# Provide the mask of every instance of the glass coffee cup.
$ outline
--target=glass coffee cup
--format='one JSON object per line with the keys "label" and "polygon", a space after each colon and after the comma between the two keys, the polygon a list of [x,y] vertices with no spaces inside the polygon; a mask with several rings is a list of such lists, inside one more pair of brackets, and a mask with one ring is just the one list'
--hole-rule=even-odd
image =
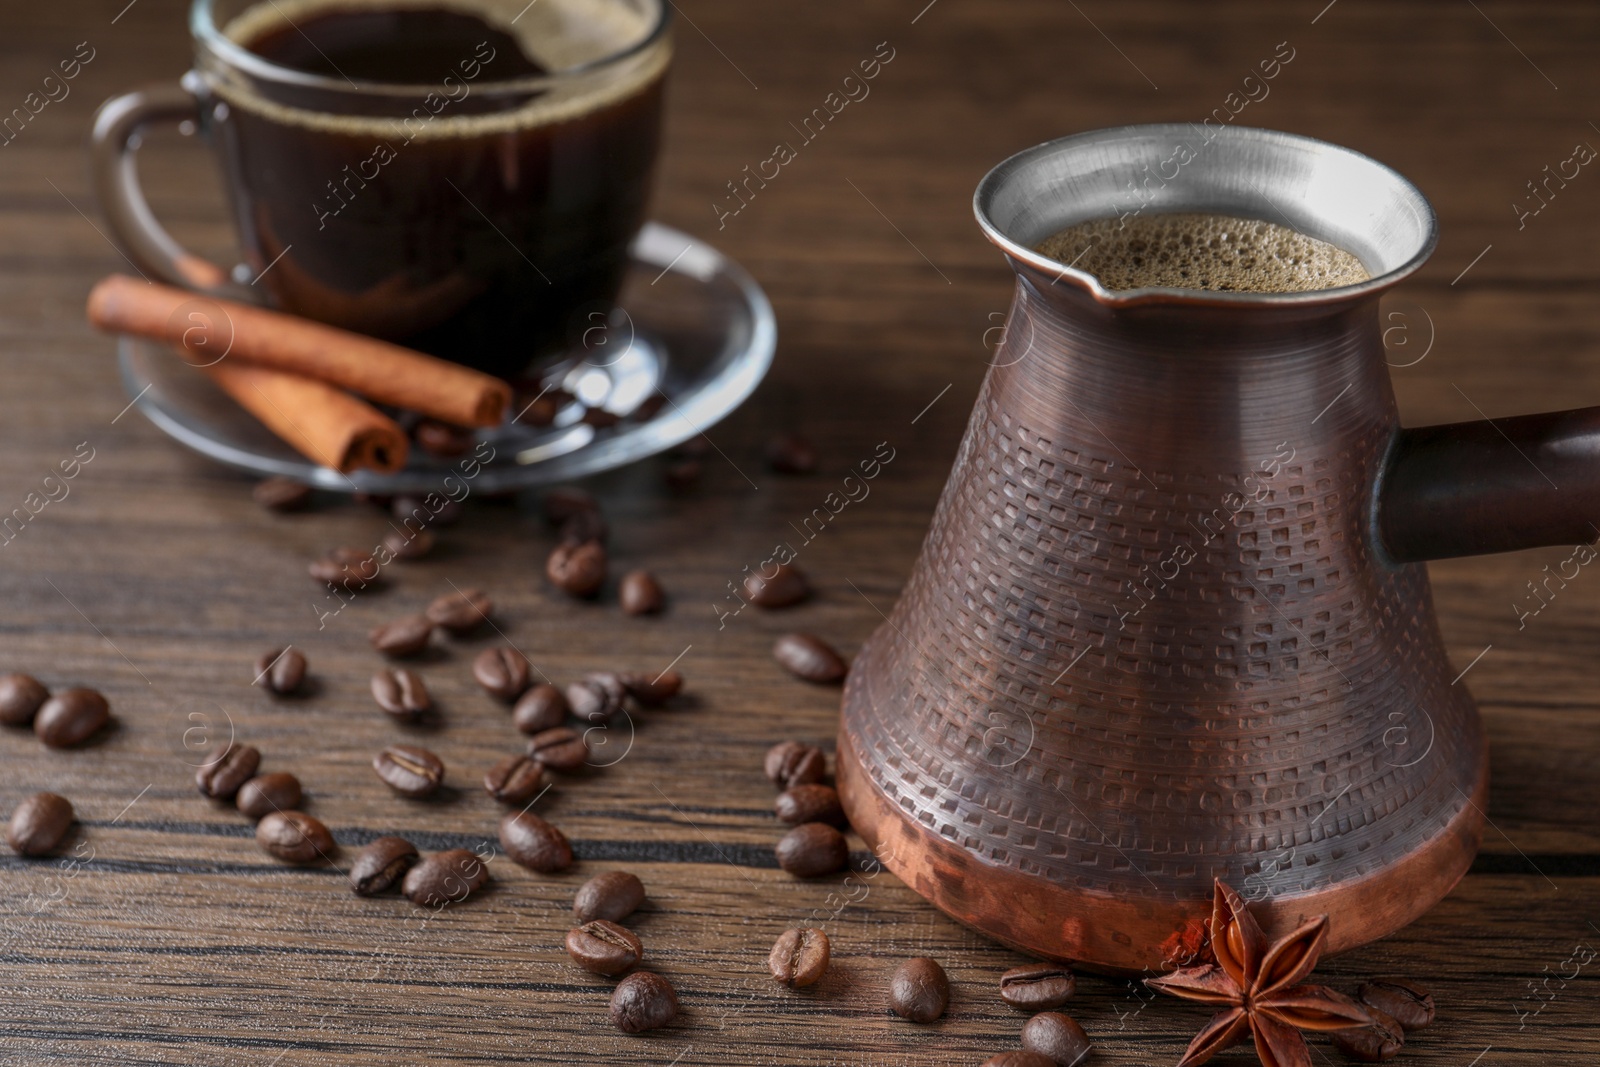
{"label": "glass coffee cup", "polygon": [[[665,0],[275,0],[195,0],[190,19],[197,64],[178,84],[129,93],[103,104],[92,136],[97,190],[122,249],[148,277],[222,297],[249,300],[405,345],[507,378],[578,343],[612,309],[628,259],[628,247],[644,220],[660,135],[663,86],[672,51]],[[160,122],[193,124],[217,151],[245,261],[231,276],[182,249],[156,221],[141,192],[133,159],[141,128]]]}

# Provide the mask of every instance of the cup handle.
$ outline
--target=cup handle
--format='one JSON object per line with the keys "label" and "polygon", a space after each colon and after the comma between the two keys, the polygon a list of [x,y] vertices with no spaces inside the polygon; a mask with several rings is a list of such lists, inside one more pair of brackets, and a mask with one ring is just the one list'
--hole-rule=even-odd
{"label": "cup handle", "polygon": [[153,279],[218,297],[238,298],[238,286],[232,283],[225,269],[182,248],[157,221],[142,191],[135,162],[139,136],[145,127],[157,123],[201,123],[202,102],[192,82],[192,72],[176,85],[161,85],[127,93],[105,101],[96,113],[90,137],[91,165],[96,192],[118,245],[138,268]]}

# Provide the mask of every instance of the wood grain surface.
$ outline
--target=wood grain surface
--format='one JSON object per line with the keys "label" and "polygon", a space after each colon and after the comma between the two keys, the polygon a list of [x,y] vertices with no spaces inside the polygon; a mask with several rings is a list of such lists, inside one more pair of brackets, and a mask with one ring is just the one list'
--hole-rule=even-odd
{"label": "wood grain surface", "polygon": [[[250,482],[183,451],[127,406],[108,341],[83,322],[83,299],[96,278],[124,267],[90,196],[83,143],[94,105],[116,91],[180,75],[190,54],[179,0],[56,0],[0,10],[0,116],[86,40],[96,53],[70,87],[0,149],[0,513],[10,512],[84,442],[94,459],[0,550],[0,667],[106,692],[117,727],[92,748],[48,752],[26,731],[0,730],[0,811],[43,788],[70,796],[83,825],[69,853],[46,862],[0,856],[0,1064],[208,1064],[546,1063],[919,1065],[973,1063],[1017,1043],[1021,1020],[994,995],[999,972],[1023,960],[943,918],[885,872],[798,882],[776,869],[764,748],[789,736],[832,744],[839,692],[787,678],[768,656],[777,633],[807,628],[853,652],[894,600],[918,548],[1009,299],[1009,273],[970,218],[971,189],[986,169],[1019,148],[1076,130],[1139,121],[1200,120],[1285,40],[1296,57],[1236,121],[1316,135],[1375,155],[1415,180],[1440,210],[1443,237],[1433,263],[1387,299],[1394,380],[1407,422],[1449,421],[1600,402],[1600,175],[1586,170],[1518,228],[1528,182],[1600,135],[1600,14],[1583,2],[1300,0],[1272,5],[948,0],[685,0],[655,214],[739,258],[769,290],[781,322],[778,363],[757,397],[710,435],[718,448],[693,492],[670,494],[654,461],[594,481],[614,528],[614,568],[652,567],[673,598],[665,617],[639,620],[555,594],[541,576],[551,538],[532,500],[474,501],[438,551],[318,626],[322,594],[305,576],[306,560],[337,543],[374,544],[387,525],[372,507],[328,499],[307,515],[269,516],[249,501]],[[1526,587],[1571,554],[1551,549],[1431,567],[1446,641],[1484,713],[1493,747],[1491,827],[1472,875],[1429,916],[1392,938],[1328,963],[1327,979],[1347,990],[1368,974],[1410,974],[1434,986],[1440,1018],[1402,1053],[1409,1064],[1592,1064],[1600,1054],[1594,951],[1600,948],[1600,580],[1586,567],[1534,616]],[[441,727],[413,733],[447,761],[451,790],[428,803],[395,798],[369,770],[373,752],[405,734],[370,703],[368,627],[421,606],[453,583],[490,589],[504,635],[558,682],[597,668],[660,670],[678,657],[692,698],[607,735],[614,766],[562,778],[535,807],[571,835],[581,863],[552,878],[495,859],[491,889],[435,915],[397,898],[356,899],[336,868],[286,869],[255,847],[247,820],[194,790],[195,742],[230,732],[262,749],[265,769],[294,771],[345,850],[392,831],[428,847],[493,845],[497,811],[476,780],[518,741],[506,714],[470,681],[469,658],[498,635],[453,642],[421,668],[445,710]],[[573,891],[590,874],[621,866],[643,877],[651,900],[635,924],[651,964],[677,983],[685,1013],[672,1029],[630,1038],[606,1022],[609,981],[574,970],[561,948]],[[886,440],[897,458],[799,557],[819,589],[813,602],[784,614],[745,611],[720,628],[714,604],[858,462]],[[1117,982],[1084,977],[1073,1008],[1106,1065],[1173,1063],[1207,1013]],[[157,210],[183,242],[226,263],[234,255],[216,170],[205,147],[166,132],[149,136],[141,164]],[[727,183],[761,160],[882,41],[895,51],[877,79],[738,214],[717,222]],[[886,1014],[883,988],[897,958],[936,955],[957,986],[949,1017],[917,1028]],[[765,952],[781,929],[808,921],[833,935],[836,964],[822,985],[797,995],[765,978]],[[281,700],[249,685],[258,653],[288,642],[310,657],[314,693]],[[774,428],[801,429],[819,444],[821,471],[799,479],[766,472],[760,446]]]}

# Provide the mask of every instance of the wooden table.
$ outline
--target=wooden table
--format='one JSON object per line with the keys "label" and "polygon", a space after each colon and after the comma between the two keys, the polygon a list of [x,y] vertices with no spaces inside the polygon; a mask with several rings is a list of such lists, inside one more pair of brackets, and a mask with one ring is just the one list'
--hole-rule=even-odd
{"label": "wooden table", "polygon": [[[93,106],[116,90],[181,74],[189,54],[178,0],[62,0],[8,6],[0,33],[0,112],[9,111],[84,40],[95,52],[64,100],[51,104],[0,151],[0,513],[19,505],[82,442],[95,456],[75,481],[0,549],[2,668],[105,691],[118,725],[100,745],[47,752],[26,731],[0,730],[0,809],[42,788],[68,794],[84,821],[80,854],[43,862],[0,857],[0,1063],[367,1064],[385,1062],[916,1064],[974,1062],[1017,1043],[1019,1021],[992,994],[997,973],[1021,960],[939,915],[889,875],[797,882],[776,869],[762,751],[787,736],[832,744],[838,692],[788,679],[767,656],[773,635],[799,626],[856,649],[894,600],[917,550],[1009,298],[1009,272],[970,219],[970,191],[986,168],[1017,149],[1069,131],[1127,122],[1202,118],[1285,40],[1296,57],[1239,121],[1313,134],[1371,153],[1415,179],[1440,210],[1444,234],[1434,262],[1390,298],[1395,388],[1411,424],[1600,402],[1600,176],[1584,172],[1520,229],[1512,205],[1578,142],[1600,144],[1596,13],[1581,2],[1089,3],[880,0],[781,5],[695,0],[685,4],[656,217],[711,240],[747,265],[772,294],[782,328],[779,361],[757,398],[711,434],[718,447],[697,490],[672,496],[655,461],[595,481],[614,526],[614,565],[653,567],[673,594],[668,615],[645,621],[555,595],[540,574],[551,539],[532,502],[475,501],[439,551],[319,627],[305,561],[336,543],[374,543],[386,525],[373,508],[334,501],[304,516],[272,517],[250,503],[249,481],[187,453],[126,407],[108,341],[83,323],[82,302],[94,279],[122,267],[88,190],[83,142]],[[1527,586],[1571,553],[1555,548],[1432,567],[1446,642],[1482,707],[1494,748],[1490,831],[1471,876],[1422,922],[1325,968],[1336,986],[1392,972],[1431,982],[1441,1017],[1405,1051],[1406,1063],[1445,1065],[1591,1063],[1600,1052],[1592,958],[1600,945],[1599,596],[1587,569],[1519,627]],[[395,799],[367,768],[372,753],[400,732],[370,706],[368,626],[424,603],[452,582],[491,589],[505,635],[559,681],[599,668],[661,669],[677,658],[694,697],[687,708],[647,716],[615,766],[563,780],[537,807],[571,834],[583,862],[551,878],[495,861],[493,890],[434,916],[399,899],[356,899],[334,869],[286,869],[257,850],[246,819],[194,792],[194,729],[232,730],[307,783],[310,809],[347,843],[394,830],[429,848],[492,842],[497,808],[474,784],[484,766],[517,744],[505,714],[470,682],[469,657],[491,637],[456,644],[423,670],[447,711],[425,741],[445,758],[458,791],[433,804]],[[636,927],[685,1002],[681,1024],[649,1037],[622,1036],[605,1021],[609,982],[573,970],[560,947],[573,889],[596,870],[632,868],[651,890]],[[820,595],[787,615],[746,612],[720,629],[713,604],[881,441],[897,452],[871,492],[803,551]],[[1073,1010],[1109,1064],[1173,1063],[1205,1011],[1086,977]],[[159,212],[189,245],[229,262],[230,237],[210,157],[174,135],[152,137],[143,166]],[[883,41],[895,55],[870,88],[720,229],[713,204]],[[764,977],[765,950],[783,927],[843,904],[829,922],[838,962],[820,988],[795,996]],[[945,961],[958,992],[943,1024],[914,1028],[885,1014],[882,989],[895,958],[926,953]],[[283,701],[249,685],[258,652],[291,641],[311,657],[315,695]],[[782,479],[761,466],[761,444],[774,426],[805,430],[824,457],[817,476]]]}

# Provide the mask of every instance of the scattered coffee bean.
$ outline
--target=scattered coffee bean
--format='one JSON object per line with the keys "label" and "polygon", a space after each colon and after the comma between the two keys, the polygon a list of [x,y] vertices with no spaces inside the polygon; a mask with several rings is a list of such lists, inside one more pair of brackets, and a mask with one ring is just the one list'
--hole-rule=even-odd
{"label": "scattered coffee bean", "polygon": [[615,673],[603,672],[588,675],[582,680],[567,687],[565,697],[573,715],[586,722],[600,724],[608,722],[621,712],[627,692],[619,676]]}
{"label": "scattered coffee bean", "polygon": [[1407,1032],[1426,1028],[1435,1018],[1435,1005],[1430,992],[1424,987],[1409,981],[1397,979],[1381,979],[1365,982],[1358,991],[1358,998],[1361,1002],[1390,1016]]}
{"label": "scattered coffee bean", "polygon": [[822,684],[838,682],[844,678],[848,669],[846,662],[832,647],[811,634],[792,633],[779,637],[773,647],[773,655],[777,662],[791,673],[805,681]]}
{"label": "scattered coffee bean", "polygon": [[642,942],[635,934],[614,922],[606,920],[593,920],[568,932],[565,941],[566,948],[575,965],[593,973],[608,976],[620,975],[635,966],[643,956]]}
{"label": "scattered coffee bean", "polygon": [[1044,1011],[1033,1016],[1022,1028],[1021,1043],[1025,1049],[1048,1057],[1050,1062],[1066,1067],[1074,1067],[1085,1059],[1091,1049],[1090,1040],[1081,1026],[1068,1016],[1057,1012]]}
{"label": "scattered coffee bean", "polygon": [[770,469],[780,474],[800,475],[814,473],[817,465],[816,452],[810,441],[799,433],[785,433],[776,436],[770,440],[766,448],[766,459]]}
{"label": "scattered coffee bean", "polygon": [[820,980],[829,966],[831,947],[827,935],[821,929],[807,928],[789,929],[779,936],[769,953],[769,970],[775,980],[792,988],[808,987]]}
{"label": "scattered coffee bean", "polygon": [[1002,975],[1000,981],[1000,994],[1005,1003],[1018,1011],[1037,1012],[1059,1007],[1075,994],[1075,978],[1071,970],[1063,965],[1048,963],[1035,963],[1012,968]]}
{"label": "scattered coffee bean", "polygon": [[419,421],[413,431],[413,437],[420,448],[437,458],[450,459],[460,457],[473,448],[476,442],[475,431],[457,427],[435,419],[426,418]]}
{"label": "scattered coffee bean", "polygon": [[40,706],[33,720],[33,729],[40,741],[52,748],[74,747],[88,740],[105,726],[110,718],[109,704],[99,692],[85,688],[72,688],[52,695]]}
{"label": "scattered coffee bean", "polygon": [[331,856],[335,846],[332,836],[324,824],[318,820],[297,810],[271,812],[261,819],[256,828],[256,839],[261,848],[278,859],[297,864],[308,864]]}
{"label": "scattered coffee bean", "polygon": [[322,558],[314,561],[308,567],[308,572],[314,580],[351,591],[362,589],[379,579],[380,568],[372,554],[366,550],[349,547],[340,547],[332,550]]}
{"label": "scattered coffee bean", "polygon": [[540,873],[555,873],[567,869],[573,863],[573,854],[569,841],[561,831],[540,817],[528,811],[509,813],[502,818],[499,829],[499,839],[507,856],[520,865]]}
{"label": "scattered coffee bean", "polygon": [[386,534],[382,542],[383,548],[393,560],[412,561],[423,558],[433,551],[436,543],[436,536],[425,528],[413,531],[396,529]]}
{"label": "scattered coffee bean", "polygon": [[473,665],[473,675],[480,685],[492,695],[508,702],[513,701],[527,689],[530,682],[530,666],[523,654],[508,646],[484,649],[475,659]]}
{"label": "scattered coffee bean", "polygon": [[642,882],[633,874],[623,871],[608,871],[592,878],[579,889],[574,900],[573,911],[575,919],[581,924],[600,919],[619,922],[643,905],[646,894]]}
{"label": "scattered coffee bean", "polygon": [[375,896],[399,885],[405,874],[419,858],[418,849],[408,841],[396,836],[383,836],[372,841],[359,852],[349,870],[349,879],[352,891],[361,896]]}
{"label": "scattered coffee bean", "polygon": [[560,726],[565,720],[570,710],[567,699],[556,686],[546,683],[540,683],[532,687],[518,699],[513,710],[513,722],[517,729],[524,734],[535,734]]}
{"label": "scattered coffee bean", "polygon": [[253,684],[263,687],[278,695],[286,695],[295,692],[303,683],[307,669],[307,659],[299,650],[290,646],[282,649],[270,649],[257,658],[255,680]]}
{"label": "scattered coffee bean", "polygon": [[41,792],[28,797],[16,808],[8,825],[7,838],[10,847],[21,855],[33,857],[45,856],[55,851],[65,838],[75,818],[71,802],[55,793]]}
{"label": "scattered coffee bean", "polygon": [[287,772],[275,772],[251,778],[238,788],[235,803],[240,812],[250,818],[259,819],[272,812],[298,809],[303,797],[302,786],[297,777]]}
{"label": "scattered coffee bean", "polygon": [[560,525],[559,536],[561,543],[569,545],[579,545],[592,541],[603,545],[607,543],[609,536],[609,526],[599,509],[578,511]]}
{"label": "scattered coffee bean", "polygon": [[416,656],[427,648],[434,625],[424,614],[412,614],[373,628],[369,633],[369,641],[374,649],[388,656],[402,658]]}
{"label": "scattered coffee bean", "polygon": [[424,798],[435,793],[443,781],[445,770],[442,761],[433,753],[421,747],[401,744],[386,747],[374,757],[372,764],[379,778],[397,793],[410,798]]}
{"label": "scattered coffee bean", "polygon": [[1374,1025],[1335,1031],[1330,1036],[1333,1045],[1348,1058],[1360,1062],[1374,1063],[1387,1061],[1398,1055],[1404,1045],[1404,1029],[1397,1020],[1380,1009],[1367,1005],[1368,1014],[1372,1017]]}
{"label": "scattered coffee bean", "polygon": [[581,421],[598,429],[604,429],[614,426],[621,421],[621,416],[604,408],[592,407],[586,407]]}
{"label": "scattered coffee bean", "polygon": [[839,796],[833,787],[818,783],[812,783],[792,787],[778,796],[774,806],[774,813],[780,821],[793,825],[804,823],[817,822],[840,825],[845,821]]}
{"label": "scattered coffee bean", "polygon": [[982,1067],[1056,1067],[1056,1061],[1045,1055],[1027,1050],[1015,1050],[997,1054],[984,1061]]}
{"label": "scattered coffee bean", "polygon": [[553,423],[563,404],[555,398],[547,394],[526,398],[518,397],[518,412],[515,417],[515,421],[538,428],[548,427]]}
{"label": "scattered coffee bean", "polygon": [[627,1033],[636,1033],[666,1026],[678,1015],[678,1000],[672,985],[664,978],[652,972],[642,971],[626,976],[616,987],[610,1000],[610,1014],[615,1027]]}
{"label": "scattered coffee bean", "polygon": [[48,690],[34,678],[26,674],[12,673],[0,677],[0,724],[21,726],[30,724],[40,708],[50,696]]}
{"label": "scattered coffee bean", "polygon": [[811,878],[830,874],[844,867],[848,860],[848,844],[842,833],[834,827],[823,823],[806,823],[792,829],[779,840],[775,850],[778,865],[787,872],[800,878]]}
{"label": "scattered coffee bean", "polygon": [[303,510],[309,503],[312,493],[309,486],[282,476],[270,476],[257,483],[252,490],[252,498],[259,506],[275,512],[285,513]]}
{"label": "scattered coffee bean", "polygon": [[398,668],[380,670],[371,677],[370,689],[375,701],[384,712],[403,721],[416,721],[432,708],[431,697],[422,678],[410,669]]}
{"label": "scattered coffee bean", "polygon": [[658,675],[624,673],[619,677],[628,694],[642,707],[658,707],[664,704],[681,690],[684,678],[677,671],[667,670]]}
{"label": "scattered coffee bean", "polygon": [[598,541],[590,541],[579,544],[562,543],[551,552],[546,565],[546,573],[551,583],[574,597],[589,598],[596,595],[605,581],[607,558],[605,548]]}
{"label": "scattered coffee bean", "polygon": [[948,1007],[950,992],[950,983],[944,970],[937,961],[926,957],[908,959],[896,969],[891,980],[889,996],[889,1005],[896,1015],[913,1022],[922,1023],[933,1022],[942,1016]]}
{"label": "scattered coffee bean", "polygon": [[403,880],[402,891],[409,900],[420,906],[439,907],[448,903],[463,901],[486,882],[489,876],[487,863],[468,849],[452,849],[427,856],[410,868]]}
{"label": "scattered coffee bean", "polygon": [[626,614],[634,616],[660,613],[665,606],[665,595],[658,581],[650,571],[636,570],[624,575],[619,586],[619,600],[622,611]]}
{"label": "scattered coffee bean", "polygon": [[241,787],[255,775],[260,762],[260,753],[255,747],[231,742],[222,742],[213,749],[207,761],[196,770],[196,782],[201,794],[217,799],[232,799]]}
{"label": "scattered coffee bean", "polygon": [[784,608],[799,603],[810,595],[810,586],[803,572],[793,564],[779,564],[770,577],[759,572],[748,575],[744,583],[746,600],[760,607],[768,609]]}
{"label": "scattered coffee bean", "polygon": [[493,610],[492,601],[480,588],[470,588],[438,596],[426,609],[426,615],[429,620],[454,635],[463,636],[470,634],[485,623]]}
{"label": "scattered coffee bean", "polygon": [[589,757],[588,744],[581,735],[568,727],[558,727],[535,734],[528,743],[527,753],[545,766],[557,770],[572,770],[586,763]]}
{"label": "scattered coffee bean", "polygon": [[404,526],[407,521],[423,526],[451,526],[459,522],[464,512],[464,506],[460,501],[448,498],[436,493],[429,493],[426,497],[396,496],[390,503],[390,514]]}
{"label": "scattered coffee bean", "polygon": [[597,512],[601,510],[598,501],[586,491],[573,487],[558,487],[547,492],[541,500],[542,511],[547,522],[558,529],[574,517],[585,512]]}
{"label": "scattered coffee bean", "polygon": [[506,804],[525,804],[538,793],[543,781],[543,766],[531,757],[515,753],[499,761],[484,774],[484,789],[493,799]]}
{"label": "scattered coffee bean", "polygon": [[636,422],[647,422],[653,419],[666,406],[668,398],[660,392],[656,392],[647,397],[636,406],[629,414],[629,418]]}
{"label": "scattered coffee bean", "polygon": [[764,768],[767,778],[784,790],[794,786],[820,782],[826,774],[826,757],[819,748],[794,741],[785,741],[773,746],[767,753],[764,762]]}
{"label": "scattered coffee bean", "polygon": [[703,465],[699,459],[682,459],[667,464],[662,471],[663,480],[669,489],[678,492],[686,491],[698,483],[703,472]]}

